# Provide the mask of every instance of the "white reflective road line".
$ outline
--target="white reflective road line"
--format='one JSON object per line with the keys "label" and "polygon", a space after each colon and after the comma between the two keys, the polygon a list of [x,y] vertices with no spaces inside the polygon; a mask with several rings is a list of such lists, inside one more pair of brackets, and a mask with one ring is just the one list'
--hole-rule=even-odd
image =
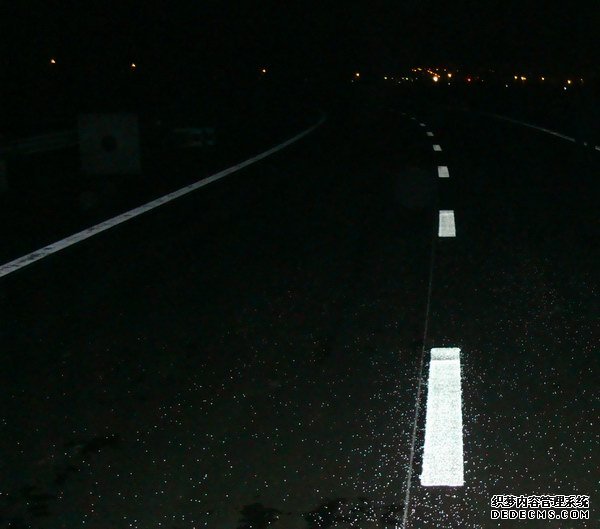
{"label": "white reflective road line", "polygon": [[420,478],[422,486],[464,486],[463,436],[460,355],[460,348],[432,348],[431,353],[431,359],[429,371],[422,473]]}
{"label": "white reflective road line", "polygon": [[433,150],[438,152],[443,150],[442,149],[441,146],[437,144],[433,145]]}
{"label": "white reflective road line", "polygon": [[595,150],[600,151],[600,144],[599,146],[595,146]]}
{"label": "white reflective road line", "polygon": [[415,117],[411,117],[411,120],[416,121],[416,118]]}
{"label": "white reflective road line", "polygon": [[323,116],[316,124],[286,141],[245,161],[196,182],[143,205],[79,232],[0,266],[0,277],[7,275],[34,262],[91,237],[162,205],[196,190],[244,168],[296,142],[320,126],[327,119]]}
{"label": "white reflective road line", "polygon": [[422,127],[426,127],[426,125],[427,124],[423,123],[418,124]]}
{"label": "white reflective road line", "polygon": [[446,166],[438,166],[438,172],[439,178],[448,178],[450,177],[448,167]]}
{"label": "white reflective road line", "polygon": [[434,136],[433,132],[428,131],[426,134],[428,135],[426,136],[432,137]]}
{"label": "white reflective road line", "polygon": [[456,237],[456,232],[454,212],[453,210],[440,210],[439,213],[439,220],[438,237]]}
{"label": "white reflective road line", "polygon": [[482,114],[498,119],[517,124],[537,130],[560,138],[572,142],[576,142],[575,138],[564,135],[546,128],[525,122],[513,119],[505,116],[489,113],[483,112]]}

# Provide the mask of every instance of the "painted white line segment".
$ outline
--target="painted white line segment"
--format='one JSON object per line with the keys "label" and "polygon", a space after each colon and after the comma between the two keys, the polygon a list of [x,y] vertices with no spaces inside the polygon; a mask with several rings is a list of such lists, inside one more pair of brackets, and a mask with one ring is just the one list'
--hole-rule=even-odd
{"label": "painted white line segment", "polygon": [[438,166],[438,172],[439,178],[448,178],[450,177],[448,167],[446,166]]}
{"label": "painted white line segment", "polygon": [[456,232],[454,212],[453,210],[440,210],[439,213],[439,218],[438,237],[456,237]]}
{"label": "painted white line segment", "polygon": [[442,149],[440,145],[436,144],[434,145],[433,146],[433,150],[437,152],[443,151],[442,150]]}
{"label": "painted white line segment", "polygon": [[483,113],[482,114],[501,120],[502,120],[534,129],[560,138],[572,142],[576,142],[575,138],[564,135],[546,128],[541,127],[536,125],[521,121],[510,118],[505,116],[489,113]]}
{"label": "painted white line segment", "polygon": [[455,487],[464,485],[464,469],[461,384],[460,353],[460,348],[432,348],[431,353],[431,359],[429,371],[423,461],[423,467],[421,477],[421,486],[448,486]]}
{"label": "painted white line segment", "polygon": [[426,127],[426,125],[427,124],[423,123],[418,124],[422,127]]}
{"label": "painted white line segment", "polygon": [[595,150],[600,151],[600,145],[596,146],[595,145]]}
{"label": "painted white line segment", "polygon": [[428,131],[426,134],[428,135],[426,136],[432,137],[434,136],[433,132]]}
{"label": "painted white line segment", "polygon": [[316,124],[286,141],[270,149],[247,160],[152,201],[58,241],[0,266],[0,277],[5,276],[30,264],[109,229],[135,217],[147,212],[227,176],[261,160],[282,149],[296,142],[313,131],[325,121],[326,117],[322,117]]}

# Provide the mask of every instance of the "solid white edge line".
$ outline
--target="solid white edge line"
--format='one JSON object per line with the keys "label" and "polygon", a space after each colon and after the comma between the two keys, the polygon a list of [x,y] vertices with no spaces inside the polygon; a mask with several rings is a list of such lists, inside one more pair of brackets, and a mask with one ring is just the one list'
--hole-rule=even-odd
{"label": "solid white edge line", "polygon": [[426,407],[425,430],[421,482],[421,486],[448,486],[455,487],[464,485],[464,466],[461,381],[460,348],[432,348],[428,382],[428,391]]}
{"label": "solid white edge line", "polygon": [[502,120],[537,130],[548,134],[572,142],[576,142],[575,138],[568,136],[562,134],[549,129],[525,122],[500,115],[491,113],[483,112],[482,114],[501,120]]}
{"label": "solid white edge line", "polygon": [[439,178],[448,178],[450,177],[448,167],[446,166],[438,166],[438,174]]}
{"label": "solid white edge line", "polygon": [[296,142],[317,128],[326,120],[324,115],[316,124],[286,141],[247,160],[159,198],[81,231],[0,266],[0,278],[41,259],[100,233],[164,204],[172,201],[244,168]]}
{"label": "solid white edge line", "polygon": [[437,152],[443,151],[442,150],[442,149],[440,145],[439,144],[435,144],[434,146],[433,144],[433,150]]}
{"label": "solid white edge line", "polygon": [[456,237],[456,231],[454,211],[452,210],[439,210],[439,216],[438,237]]}

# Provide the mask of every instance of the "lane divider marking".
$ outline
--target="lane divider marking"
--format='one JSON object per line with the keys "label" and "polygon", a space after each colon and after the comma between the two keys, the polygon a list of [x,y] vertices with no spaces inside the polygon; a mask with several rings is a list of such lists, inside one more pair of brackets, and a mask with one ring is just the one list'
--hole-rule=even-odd
{"label": "lane divider marking", "polygon": [[460,348],[432,348],[428,382],[428,392],[426,406],[425,432],[421,481],[421,486],[444,486],[455,487],[464,485],[464,466],[460,353]]}
{"label": "lane divider marking", "polygon": [[0,277],[5,276],[63,249],[73,245],[147,212],[227,176],[261,160],[294,143],[310,133],[318,127],[327,119],[324,115],[316,124],[282,143],[249,159],[173,192],[119,215],[32,252],[0,266]]}
{"label": "lane divider marking", "polygon": [[438,237],[456,237],[456,231],[454,211],[452,210],[439,210],[439,216]]}
{"label": "lane divider marking", "polygon": [[434,136],[434,133],[429,131],[425,134],[427,134],[427,136],[432,137]]}
{"label": "lane divider marking", "polygon": [[443,151],[442,150],[442,149],[440,145],[436,144],[434,145],[433,146],[433,150],[437,152]]}
{"label": "lane divider marking", "polygon": [[438,172],[439,178],[448,178],[450,177],[448,167],[446,166],[438,166]]}

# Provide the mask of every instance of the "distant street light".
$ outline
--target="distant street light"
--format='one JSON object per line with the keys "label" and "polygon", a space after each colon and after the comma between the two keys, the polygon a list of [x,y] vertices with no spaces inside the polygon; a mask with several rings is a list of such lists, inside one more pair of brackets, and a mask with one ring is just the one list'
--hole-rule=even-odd
{"label": "distant street light", "polygon": [[50,64],[54,65],[56,64],[56,60],[53,58],[50,59]]}

